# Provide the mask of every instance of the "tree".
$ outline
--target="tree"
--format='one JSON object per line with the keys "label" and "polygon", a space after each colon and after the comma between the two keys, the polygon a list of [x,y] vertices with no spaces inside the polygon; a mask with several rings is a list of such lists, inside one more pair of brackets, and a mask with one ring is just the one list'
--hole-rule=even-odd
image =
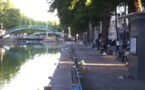
{"label": "tree", "polygon": [[145,0],[141,0],[142,6],[145,6]]}
{"label": "tree", "polygon": [[[141,11],[141,4],[140,0],[133,0],[135,1],[129,0],[84,0],[69,0],[65,1],[59,0],[54,0],[54,1],[51,5],[51,9],[55,10],[56,8],[58,11],[58,16],[60,17],[60,21],[62,25],[66,27],[71,26],[71,28],[76,32],[74,33],[81,32],[86,31],[86,30],[88,27],[89,22],[93,23],[92,24],[92,26],[98,25],[100,22],[101,20],[102,24],[102,39],[107,45],[108,43],[108,31],[110,23],[110,19],[111,15],[115,15],[115,11],[117,6],[128,3],[127,4],[129,8],[129,13],[132,12]],[[143,1],[145,0],[141,0]]]}
{"label": "tree", "polygon": [[[20,13],[19,9],[9,9],[5,10],[3,22],[4,23],[4,27],[7,29],[17,26],[20,26],[21,18],[20,20],[21,16],[20,18]],[[16,23],[13,23],[14,22]]]}
{"label": "tree", "polygon": [[[114,12],[117,6],[122,3],[122,0],[100,0],[102,1],[98,0],[99,1],[95,0],[87,0],[87,1],[86,3],[89,9],[89,13],[91,16],[91,18],[89,18],[94,24],[98,24],[101,20],[102,24],[102,37],[101,37],[103,42],[106,44],[108,44],[108,31],[110,23],[110,18],[112,14],[116,14]],[[79,2],[78,0],[77,4]],[[74,8],[74,5],[73,6]]]}
{"label": "tree", "polygon": [[[108,30],[110,22],[110,17],[112,13],[118,4],[119,5],[121,2],[121,0],[107,0],[109,1],[103,0],[97,0],[99,1],[93,0],[87,0],[87,2],[86,2],[83,0],[79,0],[67,1],[69,0],[62,2],[64,1],[54,0],[54,2],[52,4],[51,8],[59,10],[58,11],[58,15],[60,18],[61,24],[63,24],[67,26],[71,26],[75,31],[75,32],[79,32],[81,28],[81,33],[82,31],[86,31],[87,28],[88,30],[88,24],[91,22],[93,26],[98,25],[101,20],[103,25],[102,40],[103,38],[106,42],[108,39]],[[73,20],[70,20],[70,16],[72,16],[71,19]],[[68,18],[70,21],[66,21],[68,20]],[[70,10],[68,9],[69,7],[70,9]],[[69,12],[68,14],[66,13]],[[68,16],[65,16],[66,15]],[[67,25],[68,24],[70,25]]]}
{"label": "tree", "polygon": [[83,32],[87,30],[89,21],[90,21],[90,18],[95,21],[92,17],[92,15],[87,14],[89,13],[89,9],[88,7],[90,6],[86,7],[85,3],[82,3],[85,1],[81,0],[76,4],[77,8],[74,8],[70,7],[72,2],[70,1],[72,0],[63,1],[55,0],[51,5],[50,11],[55,11],[53,10],[57,9],[59,18],[60,18],[60,22],[63,27],[67,29],[67,27],[71,27],[71,29],[74,34]]}

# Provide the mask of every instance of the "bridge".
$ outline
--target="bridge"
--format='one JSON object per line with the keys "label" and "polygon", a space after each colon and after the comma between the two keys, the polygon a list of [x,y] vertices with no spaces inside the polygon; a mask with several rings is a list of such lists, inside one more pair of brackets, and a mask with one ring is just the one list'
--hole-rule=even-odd
{"label": "bridge", "polygon": [[0,38],[1,38],[11,33],[22,30],[37,30],[46,31],[52,33],[57,33],[55,34],[62,33],[56,30],[51,28],[47,28],[43,26],[31,25],[22,25],[24,26],[19,26],[12,28],[8,30],[7,30],[5,34],[0,36]]}

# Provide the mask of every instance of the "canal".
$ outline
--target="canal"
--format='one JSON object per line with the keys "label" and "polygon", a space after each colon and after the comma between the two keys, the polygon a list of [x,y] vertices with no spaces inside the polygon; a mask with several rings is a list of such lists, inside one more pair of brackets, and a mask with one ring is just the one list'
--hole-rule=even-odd
{"label": "canal", "polygon": [[53,75],[53,73],[55,70],[60,57],[60,49],[61,45],[51,44],[45,45],[41,44],[43,45],[19,45],[11,47],[9,46],[1,46],[0,49],[0,90],[44,90],[44,86],[45,86],[49,85],[50,81],[50,79],[48,79],[48,77]]}

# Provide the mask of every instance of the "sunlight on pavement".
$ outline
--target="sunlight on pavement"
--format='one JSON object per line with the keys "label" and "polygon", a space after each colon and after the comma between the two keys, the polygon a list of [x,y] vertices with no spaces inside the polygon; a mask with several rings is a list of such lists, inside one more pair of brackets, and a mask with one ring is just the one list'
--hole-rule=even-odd
{"label": "sunlight on pavement", "polygon": [[108,64],[102,63],[87,63],[83,66],[126,66],[126,64],[110,64],[106,63]]}

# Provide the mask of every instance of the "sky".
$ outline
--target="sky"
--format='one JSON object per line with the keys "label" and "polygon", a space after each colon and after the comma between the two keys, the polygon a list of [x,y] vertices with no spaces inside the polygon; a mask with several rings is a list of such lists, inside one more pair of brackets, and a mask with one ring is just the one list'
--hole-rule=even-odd
{"label": "sky", "polygon": [[49,8],[49,4],[45,1],[47,0],[11,0],[12,3],[14,3],[14,5],[18,8],[27,16],[35,20],[46,21],[53,20],[57,20],[58,22],[58,17],[56,16],[56,12],[54,13],[49,13],[47,12]]}

